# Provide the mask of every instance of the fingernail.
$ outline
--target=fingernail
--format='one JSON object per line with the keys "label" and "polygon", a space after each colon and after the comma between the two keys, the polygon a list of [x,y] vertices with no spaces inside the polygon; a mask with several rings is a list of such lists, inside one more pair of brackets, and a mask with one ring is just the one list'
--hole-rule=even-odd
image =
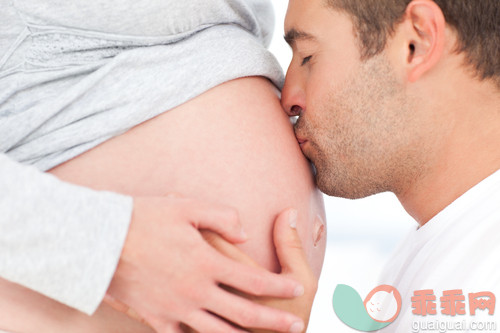
{"label": "fingernail", "polygon": [[298,213],[296,209],[292,209],[289,213],[289,224],[291,228],[296,229],[297,225],[297,217]]}
{"label": "fingernail", "polygon": [[304,329],[304,324],[301,322],[295,322],[290,328],[289,332],[292,333],[301,333]]}
{"label": "fingernail", "polygon": [[302,296],[304,293],[304,287],[301,285],[300,285],[296,287],[294,291],[294,295],[295,297]]}

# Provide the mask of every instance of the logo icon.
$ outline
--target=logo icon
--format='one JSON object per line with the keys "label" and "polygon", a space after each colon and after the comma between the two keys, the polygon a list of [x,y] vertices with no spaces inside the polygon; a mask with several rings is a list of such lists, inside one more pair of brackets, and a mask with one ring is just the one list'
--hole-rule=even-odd
{"label": "logo icon", "polygon": [[360,331],[369,332],[381,329],[387,326],[395,320],[399,314],[402,303],[400,294],[397,289],[389,285],[381,285],[373,289],[367,296],[363,302],[358,292],[351,287],[346,285],[341,284],[336,287],[334,292],[332,301],[334,310],[340,320],[345,324],[350,327]]}

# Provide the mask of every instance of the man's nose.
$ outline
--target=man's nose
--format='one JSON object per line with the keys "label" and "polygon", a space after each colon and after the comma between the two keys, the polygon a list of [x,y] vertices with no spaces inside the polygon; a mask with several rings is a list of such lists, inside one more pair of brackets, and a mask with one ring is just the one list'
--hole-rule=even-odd
{"label": "man's nose", "polygon": [[300,116],[305,109],[305,91],[302,83],[303,81],[299,79],[298,75],[289,69],[286,77],[284,86],[282,92],[281,103],[283,108],[289,117],[293,117]]}

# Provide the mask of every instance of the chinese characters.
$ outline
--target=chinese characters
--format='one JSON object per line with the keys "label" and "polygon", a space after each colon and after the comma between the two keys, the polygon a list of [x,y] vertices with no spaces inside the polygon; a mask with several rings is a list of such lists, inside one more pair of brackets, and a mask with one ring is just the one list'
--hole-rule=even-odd
{"label": "chinese characters", "polygon": [[[453,316],[466,314],[465,296],[460,288],[455,290],[451,290],[443,291],[443,295],[439,299],[441,307],[441,313],[445,315]],[[414,295],[411,299],[412,303],[412,313],[418,315],[424,316],[429,315],[435,315],[437,312],[437,308],[436,297],[432,289],[422,290],[414,291]],[[476,316],[476,310],[488,310],[489,316],[494,314],[496,299],[494,294],[490,292],[480,292],[476,293],[468,293],[469,307],[469,315]]]}

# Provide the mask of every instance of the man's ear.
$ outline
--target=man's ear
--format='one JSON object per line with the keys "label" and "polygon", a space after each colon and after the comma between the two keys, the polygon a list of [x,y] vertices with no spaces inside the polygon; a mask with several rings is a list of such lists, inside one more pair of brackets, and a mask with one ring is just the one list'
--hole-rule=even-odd
{"label": "man's ear", "polygon": [[415,82],[423,75],[435,66],[441,58],[444,51],[445,39],[445,18],[440,8],[434,1],[428,0],[413,0],[408,4],[405,14],[405,20],[404,24],[405,30],[405,41],[407,48],[406,72],[409,82]]}

